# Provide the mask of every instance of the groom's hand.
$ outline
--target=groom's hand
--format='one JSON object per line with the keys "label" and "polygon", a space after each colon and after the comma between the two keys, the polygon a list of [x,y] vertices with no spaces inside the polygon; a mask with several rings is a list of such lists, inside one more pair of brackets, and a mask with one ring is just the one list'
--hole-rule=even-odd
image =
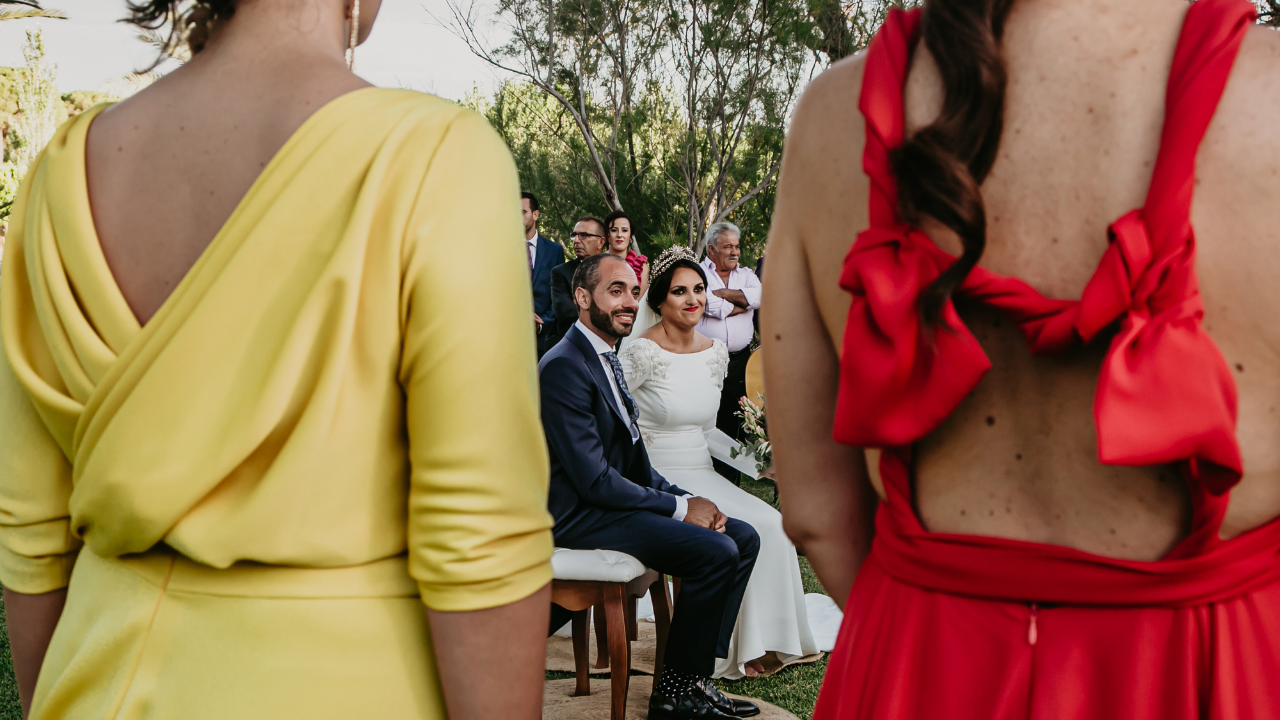
{"label": "groom's hand", "polygon": [[714,503],[706,498],[698,497],[690,497],[688,501],[688,507],[684,522],[708,529],[716,529],[715,525],[719,517],[723,517]]}

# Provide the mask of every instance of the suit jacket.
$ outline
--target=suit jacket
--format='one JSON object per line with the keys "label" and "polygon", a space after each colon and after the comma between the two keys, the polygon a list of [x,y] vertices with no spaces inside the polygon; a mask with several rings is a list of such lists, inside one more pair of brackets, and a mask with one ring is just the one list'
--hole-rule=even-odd
{"label": "suit jacket", "polygon": [[622,416],[598,355],[580,330],[572,327],[563,340],[548,352],[539,363],[542,419],[550,457],[549,509],[553,517],[557,536],[582,524],[600,520],[605,513],[623,511],[645,511],[671,517],[678,506],[673,496],[689,494],[668,482],[651,467],[642,439],[632,443],[628,420]]}
{"label": "suit jacket", "polygon": [[[551,271],[564,263],[564,250],[562,246],[538,233],[537,238],[537,250],[531,280],[533,288],[534,310],[546,323],[551,323],[553,328],[556,317],[551,299]],[[550,328],[544,326],[544,333]]]}
{"label": "suit jacket", "polygon": [[551,345],[558,343],[567,333],[579,317],[579,311],[573,298],[572,289],[572,277],[577,268],[581,263],[581,258],[575,258],[553,269],[551,273],[551,296],[555,319],[554,326],[550,340]]}

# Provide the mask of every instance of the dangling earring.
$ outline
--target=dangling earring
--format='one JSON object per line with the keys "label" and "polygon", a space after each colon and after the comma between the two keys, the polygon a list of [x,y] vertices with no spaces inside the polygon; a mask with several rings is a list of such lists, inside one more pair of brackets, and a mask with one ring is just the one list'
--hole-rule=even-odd
{"label": "dangling earring", "polygon": [[350,70],[354,70],[354,58],[355,48],[358,42],[360,5],[360,0],[354,0],[351,11],[350,18],[350,23],[351,29],[348,47],[346,51],[346,61]]}

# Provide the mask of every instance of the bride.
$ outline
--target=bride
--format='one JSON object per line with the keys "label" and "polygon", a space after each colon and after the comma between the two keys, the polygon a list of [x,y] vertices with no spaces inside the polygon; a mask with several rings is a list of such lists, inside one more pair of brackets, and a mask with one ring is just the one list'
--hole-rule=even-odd
{"label": "bride", "polygon": [[707,438],[713,432],[729,358],[723,342],[710,339],[695,331],[706,307],[706,277],[691,251],[679,246],[666,250],[653,265],[649,287],[635,325],[642,330],[645,307],[657,315],[657,323],[624,345],[619,355],[627,384],[639,410],[639,426],[654,469],[674,484],[714,502],[724,514],[751,523],[761,538],[760,554],[743,601],[726,659],[718,659],[714,677],[735,679],[763,672],[762,658],[771,652],[782,665],[820,651],[810,628],[796,550],[783,532],[781,515],[773,507],[729,482],[713,470]]}

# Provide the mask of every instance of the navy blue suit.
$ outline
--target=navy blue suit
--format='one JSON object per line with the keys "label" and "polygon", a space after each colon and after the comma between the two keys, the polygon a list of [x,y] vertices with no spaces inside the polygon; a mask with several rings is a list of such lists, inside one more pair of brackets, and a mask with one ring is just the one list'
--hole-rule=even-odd
{"label": "navy blue suit", "polygon": [[531,280],[533,290],[534,312],[545,322],[538,339],[538,352],[540,358],[551,346],[556,322],[556,315],[551,292],[551,276],[552,270],[565,262],[564,248],[560,245],[538,233],[536,239],[537,243]]}
{"label": "navy blue suit", "polygon": [[[670,668],[708,677],[713,673],[715,657],[725,657],[741,601],[759,550],[759,536],[749,524],[730,518],[723,534],[671,518],[677,507],[675,496],[689,494],[669,483],[651,467],[642,439],[632,443],[629,420],[619,408],[598,353],[579,328],[573,327],[539,362],[542,419],[547,439],[551,468],[549,504],[557,547],[576,549],[611,549],[630,554],[652,569],[682,578],[682,586],[671,625],[665,661]],[[568,613],[557,606],[552,612],[552,631],[568,621]]]}

